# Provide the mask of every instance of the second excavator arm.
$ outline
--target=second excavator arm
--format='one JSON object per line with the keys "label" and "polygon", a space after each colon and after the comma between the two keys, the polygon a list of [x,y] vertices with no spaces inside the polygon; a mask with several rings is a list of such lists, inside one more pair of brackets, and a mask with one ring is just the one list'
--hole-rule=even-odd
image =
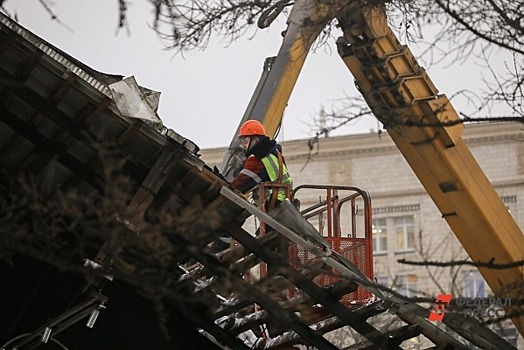
{"label": "second excavator arm", "polygon": [[301,70],[312,45],[327,24],[335,18],[336,13],[352,1],[340,1],[339,6],[329,6],[325,3],[313,0],[298,0],[294,3],[287,21],[287,26],[281,46],[276,57],[269,58],[264,65],[264,70],[246,111],[240,122],[221,165],[220,171],[226,178],[231,179],[235,166],[234,158],[243,156],[236,137],[241,124],[249,119],[260,120],[264,125],[268,136],[275,137],[280,127],[284,112]]}

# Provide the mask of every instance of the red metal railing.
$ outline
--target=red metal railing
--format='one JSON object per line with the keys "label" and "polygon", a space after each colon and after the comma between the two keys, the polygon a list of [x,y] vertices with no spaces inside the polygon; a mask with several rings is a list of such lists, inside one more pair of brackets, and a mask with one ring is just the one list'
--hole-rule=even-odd
{"label": "red metal railing", "polygon": [[[291,192],[288,185],[265,183],[259,185],[260,208],[267,209],[266,193],[270,188],[274,190],[286,188],[287,197],[291,200],[302,197],[310,203],[306,209],[301,210],[301,214],[314,226],[322,237],[330,244],[332,249],[340,254],[353,263],[369,278],[373,280],[372,229],[372,216],[371,199],[367,192],[355,187],[347,186],[319,185],[301,185]],[[372,294],[359,287],[356,291],[345,295],[341,301],[347,305],[354,304],[359,305],[366,304],[372,298]],[[309,263],[319,258],[299,247],[292,246],[288,253],[290,261],[299,261],[303,264]],[[315,281],[318,285],[323,286],[334,283],[341,279],[340,274],[333,270],[317,277]],[[265,223],[261,223],[260,234],[264,235],[266,231]],[[261,264],[261,275],[264,276],[267,272],[265,264]]]}
{"label": "red metal railing", "polygon": [[[312,203],[309,207],[301,211],[302,215],[316,227],[318,231],[329,243],[332,249],[354,263],[368,278],[373,279],[372,230],[372,210],[370,197],[367,192],[355,187],[347,186],[319,185],[303,185],[296,188],[291,195],[295,198],[303,197],[307,199],[312,198],[312,193],[317,196],[316,203]],[[373,294],[359,287],[356,292],[349,293],[343,297],[342,302],[346,304],[366,304],[371,299]],[[322,286],[334,283],[341,279],[335,270],[330,273],[317,277],[315,282]],[[304,263],[317,259],[309,253],[298,247],[297,250],[298,258]]]}

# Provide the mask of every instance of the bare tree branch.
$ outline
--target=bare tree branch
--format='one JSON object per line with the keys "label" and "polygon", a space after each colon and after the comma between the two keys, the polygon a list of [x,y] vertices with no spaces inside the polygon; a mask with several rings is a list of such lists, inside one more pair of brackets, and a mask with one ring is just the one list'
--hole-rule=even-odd
{"label": "bare tree branch", "polygon": [[443,262],[433,261],[411,261],[404,259],[399,259],[396,261],[402,264],[421,266],[436,266],[440,267],[461,266],[467,265],[472,266],[479,267],[483,267],[495,269],[505,269],[517,267],[524,266],[524,260],[508,263],[495,263],[494,259],[487,262],[474,262],[465,260],[461,260],[457,261],[455,260]]}

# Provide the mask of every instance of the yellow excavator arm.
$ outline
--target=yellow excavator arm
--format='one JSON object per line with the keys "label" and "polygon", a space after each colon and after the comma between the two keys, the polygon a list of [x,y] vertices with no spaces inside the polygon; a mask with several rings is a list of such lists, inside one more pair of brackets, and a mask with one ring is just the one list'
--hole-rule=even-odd
{"label": "yellow excavator arm", "polygon": [[329,22],[334,18],[334,14],[325,13],[329,8],[310,0],[299,0],[294,5],[288,18],[286,31],[279,51],[276,57],[267,58],[262,75],[253,95],[234,135],[228,151],[223,160],[220,170],[225,177],[230,179],[235,169],[232,160],[236,157],[242,157],[242,152],[238,145],[237,136],[241,125],[248,119],[254,119],[264,123],[267,135],[273,137],[277,135],[283,118],[283,114],[312,44]]}
{"label": "yellow excavator arm", "polygon": [[[345,35],[338,40],[339,53],[356,80],[357,86],[375,115],[385,126],[389,134],[409,164],[472,260],[476,262],[507,264],[522,261],[524,257],[524,235],[494,189],[461,137],[464,127],[452,105],[445,95],[440,95],[425,71],[418,64],[408,47],[400,44],[388,24],[386,14],[382,9],[373,8],[362,11],[360,26],[339,21],[342,26],[352,26],[343,29]],[[506,269],[478,268],[495,295],[517,298],[517,285],[521,290],[524,271],[522,265]],[[521,313],[512,318],[520,333],[524,335],[524,318]],[[517,305],[509,312],[519,313]]]}
{"label": "yellow excavator arm", "polygon": [[[288,27],[280,50],[275,58],[268,62],[259,85],[240,124],[249,119],[257,119],[264,124],[270,136],[274,136],[278,131],[285,108],[311,46],[326,25],[336,18],[344,34],[337,42],[339,53],[354,77],[358,88],[376,117],[383,123],[391,137],[435,203],[472,260],[476,262],[492,262],[502,264],[518,262],[524,260],[524,235],[465,144],[461,137],[464,127],[453,107],[445,95],[440,95],[425,71],[417,62],[407,46],[401,45],[388,24],[385,11],[380,8],[355,8],[354,1],[338,2],[338,8],[330,8],[321,2],[310,0],[297,0],[288,19]],[[495,295],[507,297],[517,297],[511,287],[522,283],[524,276],[524,267],[520,266],[502,269],[478,268]],[[221,170],[225,175],[230,171],[228,165],[238,146],[234,138],[224,159]],[[524,318],[515,305],[506,311],[517,314],[512,319],[520,333],[524,336]]]}
{"label": "yellow excavator arm", "polygon": [[[241,125],[248,119],[260,120],[264,125],[268,136],[275,137],[279,131],[285,109],[305,61],[312,45],[329,22],[335,19],[337,13],[350,9],[356,12],[358,4],[353,1],[343,0],[328,4],[315,0],[296,0],[288,17],[287,26],[280,49],[275,57],[267,58],[262,75],[246,110],[230,143],[228,151],[224,157],[220,168],[221,172],[227,179],[231,179],[238,162],[232,161],[237,157],[242,158],[242,151],[238,143],[237,136]],[[280,1],[277,3],[285,3],[288,1]]]}

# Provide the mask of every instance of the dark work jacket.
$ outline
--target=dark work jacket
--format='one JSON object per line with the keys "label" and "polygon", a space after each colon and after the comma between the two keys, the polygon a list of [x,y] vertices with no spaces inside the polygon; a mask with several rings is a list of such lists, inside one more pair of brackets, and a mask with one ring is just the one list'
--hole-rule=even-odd
{"label": "dark work jacket", "polygon": [[[267,137],[263,137],[247,152],[246,157],[242,171],[233,179],[231,183],[234,188],[243,193],[246,193],[252,190],[261,182],[266,182],[271,180],[261,160],[263,158],[272,153],[277,156],[277,150],[281,151],[280,145],[277,144],[275,140],[272,140]],[[246,175],[247,171],[257,175],[258,179],[254,179],[253,176]]]}

